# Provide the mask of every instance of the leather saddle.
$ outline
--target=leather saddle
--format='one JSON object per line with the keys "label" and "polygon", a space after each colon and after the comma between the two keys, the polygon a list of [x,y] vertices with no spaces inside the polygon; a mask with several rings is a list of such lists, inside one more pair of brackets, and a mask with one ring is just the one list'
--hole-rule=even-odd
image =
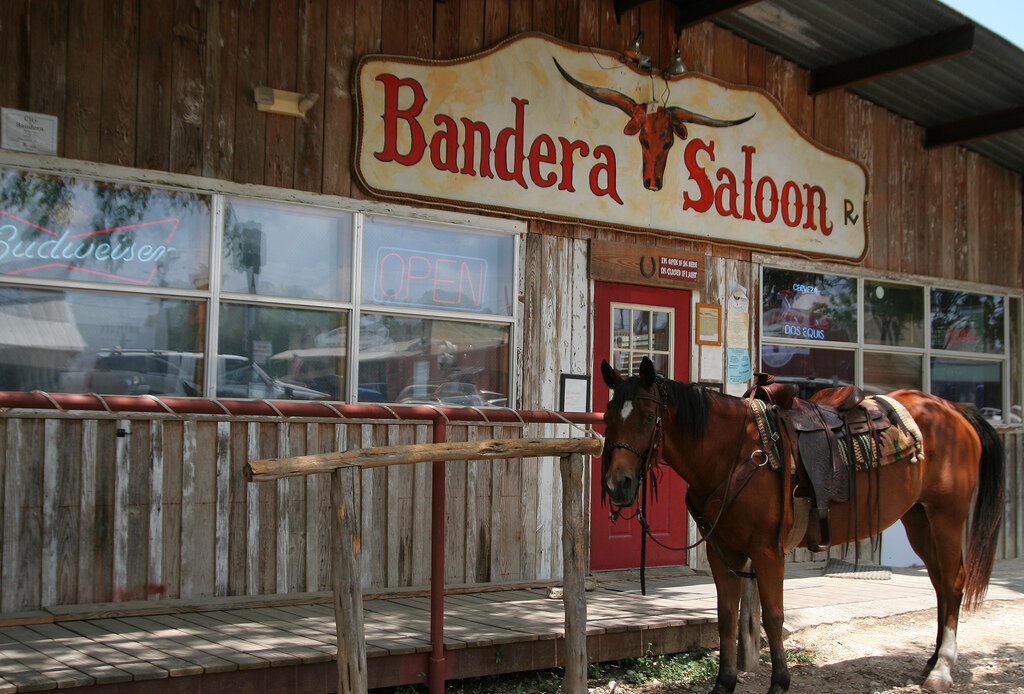
{"label": "leather saddle", "polygon": [[[849,501],[851,479],[857,467],[870,468],[881,464],[875,458],[879,449],[876,438],[879,434],[900,422],[888,404],[879,399],[865,397],[862,390],[854,385],[821,390],[808,400],[797,398],[798,386],[791,384],[778,384],[770,374],[755,374],[755,385],[745,394],[772,404],[780,423],[787,428],[796,461],[796,483],[793,493],[795,499],[810,497],[811,507],[806,536],[808,548],[814,551],[824,551],[831,545],[830,504]],[[855,447],[855,437],[865,437],[858,442]]]}

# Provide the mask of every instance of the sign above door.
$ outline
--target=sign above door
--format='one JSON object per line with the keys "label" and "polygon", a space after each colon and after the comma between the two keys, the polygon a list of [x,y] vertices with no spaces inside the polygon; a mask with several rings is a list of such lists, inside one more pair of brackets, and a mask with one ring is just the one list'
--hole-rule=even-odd
{"label": "sign above door", "polygon": [[860,163],[816,144],[797,130],[772,96],[754,87],[731,85],[695,72],[669,78],[625,64],[616,53],[572,45],[536,33],[512,37],[487,51],[458,60],[440,61],[369,55],[360,61],[356,74],[358,124],[355,171],[367,189],[380,196],[429,201],[517,215],[672,234],[816,256],[858,260],[866,253],[865,206],[868,174]]}

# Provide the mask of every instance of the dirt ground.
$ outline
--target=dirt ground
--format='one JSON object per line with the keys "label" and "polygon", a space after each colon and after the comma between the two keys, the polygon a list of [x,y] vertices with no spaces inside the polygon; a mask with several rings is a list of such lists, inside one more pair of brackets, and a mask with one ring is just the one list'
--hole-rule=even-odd
{"label": "dirt ground", "polygon": [[[848,622],[810,627],[791,633],[786,640],[786,650],[811,654],[814,663],[791,662],[791,692],[813,694],[900,694],[921,691],[922,669],[933,648],[936,631],[936,619],[934,609],[883,618],[858,618]],[[953,691],[992,694],[1024,694],[1024,599],[985,602],[977,612],[962,614],[959,628],[959,659],[954,671]],[[560,690],[560,678],[548,673],[525,674],[449,684],[448,691],[457,694],[508,694],[553,693]],[[602,666],[603,677],[589,681],[590,694],[668,694],[676,692],[708,692],[713,680],[694,683],[673,682],[632,685],[625,682],[628,672]],[[756,674],[742,673],[734,694],[762,694],[767,691],[770,677],[770,665],[764,661]]]}
{"label": "dirt ground", "polygon": [[[933,648],[936,632],[935,612],[930,610],[883,618],[859,618],[849,622],[811,627],[793,633],[786,640],[787,650],[802,649],[813,652],[815,664],[791,664],[792,685],[790,691],[820,694],[894,694],[920,691],[921,671]],[[958,633],[959,659],[954,671],[954,692],[1024,694],[1024,600],[987,601],[978,611],[962,615]],[[771,666],[763,662],[759,673],[741,675],[743,681],[736,687],[736,694],[765,693],[768,687]],[[681,685],[615,686],[616,694],[688,691],[707,692],[709,685]],[[606,693],[611,689],[606,682],[591,691]]]}

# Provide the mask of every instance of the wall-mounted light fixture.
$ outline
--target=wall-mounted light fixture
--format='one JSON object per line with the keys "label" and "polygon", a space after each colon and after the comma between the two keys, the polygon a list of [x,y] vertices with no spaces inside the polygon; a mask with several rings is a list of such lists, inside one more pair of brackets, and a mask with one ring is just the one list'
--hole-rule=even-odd
{"label": "wall-mounted light fixture", "polygon": [[319,95],[315,93],[305,94],[275,89],[261,85],[254,88],[254,100],[258,110],[260,111],[305,118],[306,112],[319,100]]}
{"label": "wall-mounted light fixture", "polygon": [[677,76],[685,73],[688,69],[681,57],[681,51],[677,48],[668,66],[665,68],[664,73],[669,76]]}
{"label": "wall-mounted light fixture", "polygon": [[641,43],[643,39],[643,31],[641,30],[627,47],[624,53],[627,58],[642,69],[650,69],[652,64],[651,57],[641,53]]}

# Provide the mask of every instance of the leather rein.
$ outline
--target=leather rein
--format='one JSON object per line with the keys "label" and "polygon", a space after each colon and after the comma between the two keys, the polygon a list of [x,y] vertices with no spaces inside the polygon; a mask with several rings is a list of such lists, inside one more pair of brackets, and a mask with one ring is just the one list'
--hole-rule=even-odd
{"label": "leather rein", "polygon": [[[658,408],[655,425],[647,451],[643,452],[631,444],[617,442],[608,447],[608,453],[617,448],[622,448],[636,455],[642,461],[641,476],[642,495],[640,508],[628,519],[637,518],[642,528],[641,563],[640,569],[642,594],[646,594],[644,583],[646,543],[648,537],[658,545],[670,551],[685,551],[695,548],[706,541],[714,548],[732,575],[747,578],[755,578],[754,573],[733,570],[728,564],[716,542],[709,541],[713,532],[725,511],[757,470],[765,466],[769,460],[768,454],[762,449],[755,449],[741,465],[743,449],[747,437],[741,436],[728,474],[710,495],[705,505],[705,511],[717,500],[718,508],[713,520],[709,524],[702,514],[697,512],[688,491],[686,497],[687,508],[697,523],[702,533],[698,540],[682,547],[672,547],[658,540],[653,534],[646,518],[647,484],[660,460],[664,436],[664,413],[668,406],[661,378],[656,381],[657,394],[637,393],[633,398],[650,400],[656,403]],[[752,408],[748,405],[741,433],[745,433],[752,418]],[[622,507],[613,507],[611,519],[614,523],[620,516]]]}

